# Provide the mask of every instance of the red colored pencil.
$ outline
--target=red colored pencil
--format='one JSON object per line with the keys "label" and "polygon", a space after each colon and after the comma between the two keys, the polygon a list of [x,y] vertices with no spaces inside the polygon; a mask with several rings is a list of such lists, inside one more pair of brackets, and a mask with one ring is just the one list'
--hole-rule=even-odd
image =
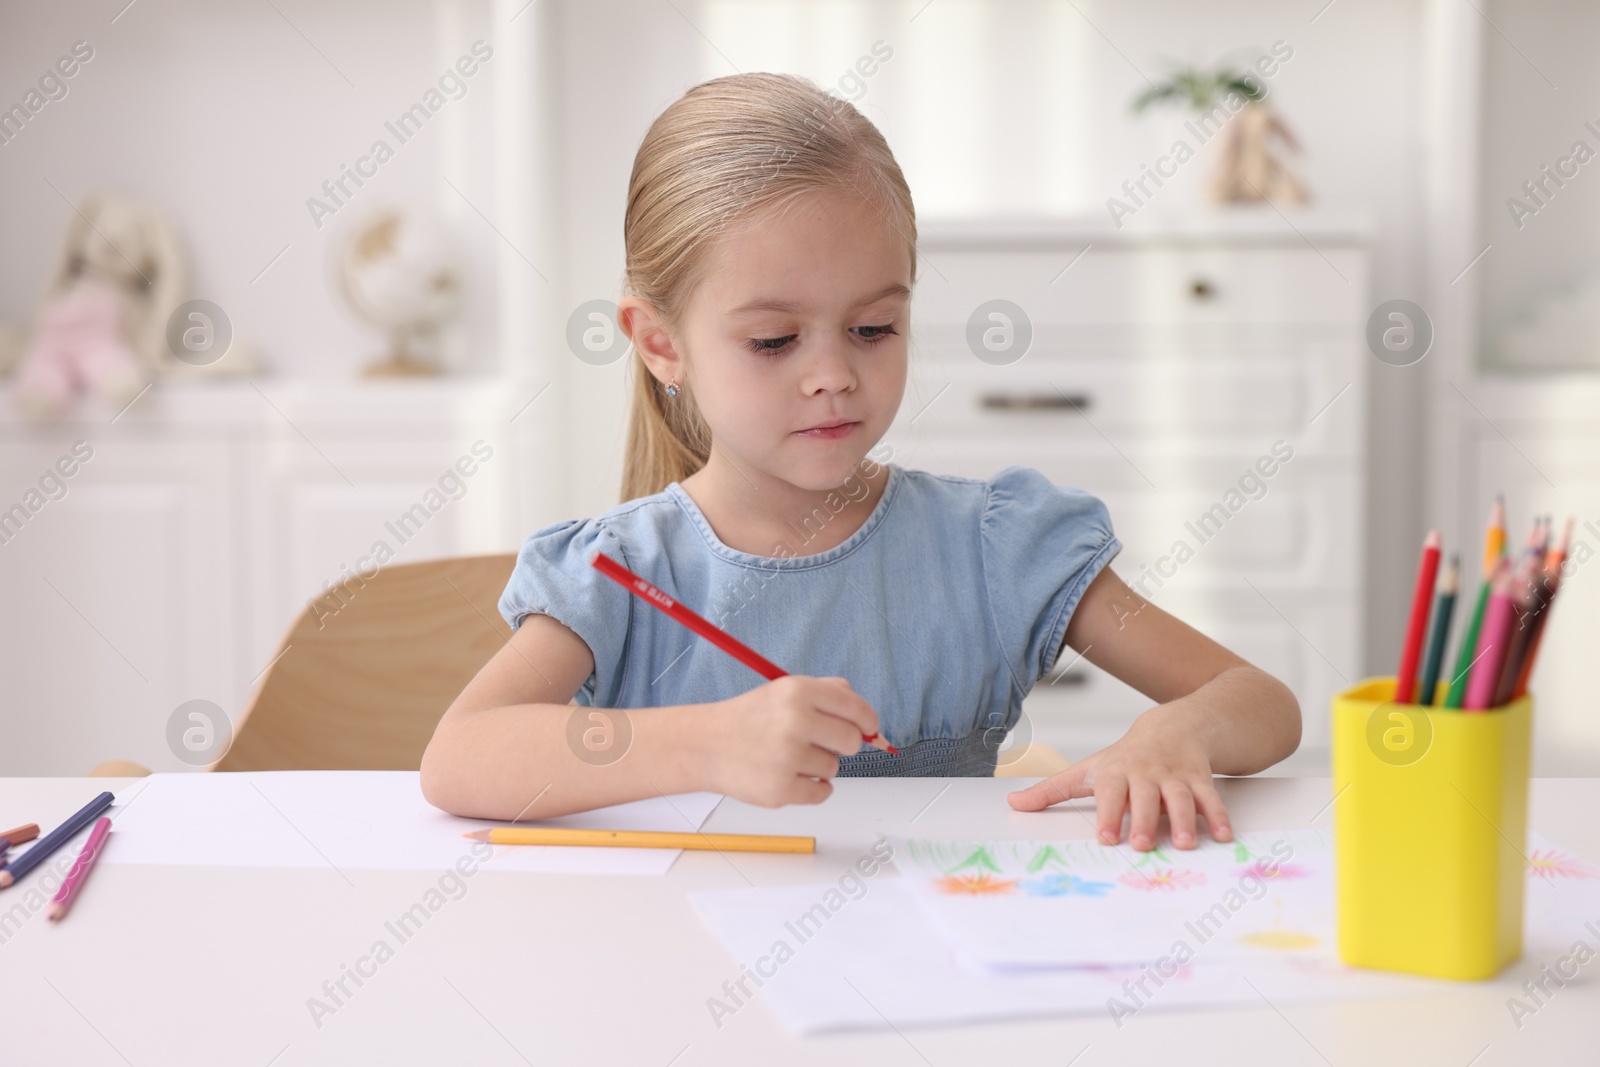
{"label": "red colored pencil", "polygon": [[64,917],[88,876],[96,861],[111,828],[112,820],[102,815],[96,822],[65,880],[47,909],[48,918],[54,922]]}
{"label": "red colored pencil", "polygon": [[[591,561],[595,567],[633,593],[770,680],[789,674],[722,629],[712,624],[652,584],[638,576],[603,553],[597,552]],[[879,742],[879,734],[861,735],[867,744]],[[898,755],[898,750],[886,741],[881,742],[888,752]]]}
{"label": "red colored pencil", "polygon": [[1417,574],[1408,629],[1396,680],[1395,703],[1412,703],[1416,682],[1416,676],[1426,630],[1441,553],[1441,538],[1438,530],[1429,533],[1425,541]]}

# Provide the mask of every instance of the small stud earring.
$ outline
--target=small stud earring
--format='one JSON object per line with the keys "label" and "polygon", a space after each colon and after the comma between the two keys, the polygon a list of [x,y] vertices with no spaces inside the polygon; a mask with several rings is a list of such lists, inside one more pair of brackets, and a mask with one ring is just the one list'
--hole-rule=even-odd
{"label": "small stud earring", "polygon": [[666,385],[665,390],[669,397],[675,398],[679,395],[680,391],[679,387],[676,382],[676,376]]}

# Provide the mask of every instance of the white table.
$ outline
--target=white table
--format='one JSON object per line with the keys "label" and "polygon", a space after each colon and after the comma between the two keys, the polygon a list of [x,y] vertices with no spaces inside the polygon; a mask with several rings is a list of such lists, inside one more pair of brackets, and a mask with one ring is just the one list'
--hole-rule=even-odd
{"label": "white table", "polygon": [[[267,1064],[643,1064],[947,1065],[1009,1062],[1087,1067],[1113,1063],[1490,1065],[1595,1062],[1600,1055],[1600,958],[1517,1028],[1506,1001],[1547,960],[1523,958],[1494,981],[1399,1000],[1188,1012],[1142,1011],[1117,1030],[1107,1015],[793,1039],[757,996],[718,1029],[705,1003],[740,970],[685,900],[690,889],[832,881],[881,834],[1089,838],[1088,801],[1031,816],[1010,811],[1003,797],[1020,782],[1002,779],[844,779],[826,805],[767,811],[726,799],[703,827],[709,832],[801,833],[818,838],[816,855],[685,853],[663,878],[479,873],[364,982],[335,1014],[315,1026],[307,1001],[388,933],[383,925],[416,903],[439,876],[425,872],[100,866],[66,921],[51,925],[40,911],[15,926],[27,881],[0,894],[0,989],[8,1031],[1,1047],[8,1062],[82,1065]],[[1252,778],[1219,783],[1239,830],[1325,826],[1331,817],[1327,779]],[[1532,787],[1532,826],[1577,852],[1600,860],[1600,779],[1544,779]],[[33,820],[48,828],[99,789],[123,790],[130,780],[0,779],[0,823]]]}

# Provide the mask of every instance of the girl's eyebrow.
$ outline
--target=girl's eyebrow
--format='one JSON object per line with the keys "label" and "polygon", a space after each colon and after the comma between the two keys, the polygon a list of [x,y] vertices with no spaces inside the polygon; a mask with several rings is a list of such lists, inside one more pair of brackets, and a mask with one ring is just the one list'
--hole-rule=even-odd
{"label": "girl's eyebrow", "polygon": [[[769,312],[792,313],[802,310],[800,303],[770,299],[762,299],[745,304],[727,313],[729,317],[756,312]],[[871,295],[852,305],[852,309],[869,305],[892,296],[911,296],[911,291],[906,285],[895,283],[878,292]]]}

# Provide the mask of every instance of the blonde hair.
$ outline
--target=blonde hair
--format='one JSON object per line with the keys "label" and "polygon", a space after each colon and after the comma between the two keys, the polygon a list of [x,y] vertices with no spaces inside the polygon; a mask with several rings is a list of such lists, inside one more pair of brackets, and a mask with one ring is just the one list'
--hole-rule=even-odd
{"label": "blonde hair", "polygon": [[[852,105],[796,75],[752,72],[713,79],[693,87],[655,119],[639,147],[630,180],[624,224],[625,256],[624,294],[648,300],[669,332],[677,327],[692,289],[702,278],[709,248],[719,235],[817,189],[850,192],[869,200],[905,240],[911,255],[911,283],[915,282],[915,214],[908,186],[881,132]],[[690,381],[680,382],[678,396],[670,398],[640,357],[634,375],[622,486],[622,500],[651,495],[699,470],[708,459],[712,436],[699,411]]]}

